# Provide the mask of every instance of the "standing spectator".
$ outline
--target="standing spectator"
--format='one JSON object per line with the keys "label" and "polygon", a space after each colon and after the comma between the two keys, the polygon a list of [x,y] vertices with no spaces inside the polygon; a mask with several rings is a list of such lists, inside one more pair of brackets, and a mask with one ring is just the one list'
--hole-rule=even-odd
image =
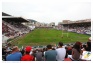
{"label": "standing spectator", "polygon": [[57,61],[63,61],[65,58],[66,53],[66,49],[62,47],[63,45],[62,41],[61,43],[60,41],[58,45],[60,46],[58,47],[60,48],[56,49],[57,53],[57,58],[56,56]]}
{"label": "standing spectator", "polygon": [[22,56],[21,61],[33,61],[34,59],[34,57],[30,55],[30,52],[32,48],[29,46],[28,45],[25,49],[25,54],[26,55]]}
{"label": "standing spectator", "polygon": [[52,50],[52,46],[51,45],[47,45],[47,49],[48,49],[45,53],[45,60],[48,61],[56,61],[56,56],[57,54],[55,50]]}
{"label": "standing spectator", "polygon": [[39,50],[38,48],[38,52],[36,52],[36,61],[42,61],[42,57],[43,55],[40,48]]}
{"label": "standing spectator", "polygon": [[18,46],[14,46],[12,50],[12,53],[10,54],[6,57],[6,61],[20,61],[22,56],[22,55],[19,51],[19,50]]}

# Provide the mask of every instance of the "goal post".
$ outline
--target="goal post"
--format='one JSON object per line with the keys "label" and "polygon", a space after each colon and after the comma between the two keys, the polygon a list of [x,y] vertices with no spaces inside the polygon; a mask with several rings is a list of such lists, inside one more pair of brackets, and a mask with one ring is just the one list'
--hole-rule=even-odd
{"label": "goal post", "polygon": [[62,29],[62,33],[61,37],[65,37],[64,36],[65,33],[66,37],[69,37],[69,32],[64,33]]}
{"label": "goal post", "polygon": [[66,34],[66,37],[69,37],[69,31],[68,33],[69,27],[69,25],[67,25],[67,32],[65,34],[63,31],[63,24],[61,30],[62,30],[62,34],[61,37],[65,36],[63,35]]}
{"label": "goal post", "polygon": [[68,33],[69,28],[69,24],[67,27],[67,38],[69,35],[69,31]]}

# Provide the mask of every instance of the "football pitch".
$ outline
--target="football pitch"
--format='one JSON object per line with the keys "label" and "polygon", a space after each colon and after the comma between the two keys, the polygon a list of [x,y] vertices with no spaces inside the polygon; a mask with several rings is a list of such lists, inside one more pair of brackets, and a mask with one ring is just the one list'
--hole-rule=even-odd
{"label": "football pitch", "polygon": [[60,30],[53,29],[41,28],[37,28],[39,29],[34,29],[36,30],[32,31],[29,33],[21,37],[19,37],[15,39],[14,39],[10,42],[15,45],[22,46],[28,46],[26,45],[33,46],[47,45],[50,44],[56,44],[60,41],[62,41],[64,43],[73,43],[77,41],[83,42],[87,42],[89,37],[90,37],[90,36],[82,34],[79,34],[71,32],[64,31]]}

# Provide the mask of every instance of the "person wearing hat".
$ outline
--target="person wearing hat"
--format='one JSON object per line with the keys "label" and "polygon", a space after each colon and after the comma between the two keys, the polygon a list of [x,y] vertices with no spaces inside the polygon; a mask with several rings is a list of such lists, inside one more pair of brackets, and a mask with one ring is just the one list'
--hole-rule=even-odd
{"label": "person wearing hat", "polygon": [[19,50],[18,46],[13,46],[12,51],[13,52],[6,57],[6,61],[20,61],[22,56],[21,52],[19,52]]}
{"label": "person wearing hat", "polygon": [[33,61],[34,59],[35,58],[31,55],[30,54],[31,48],[32,50],[31,46],[27,46],[25,49],[25,54],[26,55],[22,56],[21,61]]}

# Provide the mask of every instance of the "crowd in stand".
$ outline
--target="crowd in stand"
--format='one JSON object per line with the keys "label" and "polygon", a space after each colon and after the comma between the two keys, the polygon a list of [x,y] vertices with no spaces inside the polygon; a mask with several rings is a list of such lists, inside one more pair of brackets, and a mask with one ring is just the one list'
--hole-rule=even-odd
{"label": "crowd in stand", "polygon": [[2,34],[8,37],[16,35],[15,34],[15,30],[14,30],[10,28],[6,25],[3,23],[2,24]]}
{"label": "crowd in stand", "polygon": [[30,32],[30,28],[24,25],[19,22],[13,22],[9,21],[11,22],[2,21],[2,33],[3,35],[8,37],[11,38],[17,37],[29,32]]}
{"label": "crowd in stand", "polygon": [[[50,44],[43,48],[34,48],[30,46],[26,46],[25,49],[23,46],[22,49],[19,49],[18,46],[12,45],[9,43],[5,46],[2,47],[2,56],[4,57],[2,57],[4,61],[87,61],[87,60],[83,59],[82,58],[83,51],[87,51],[91,52],[91,41],[90,39],[87,43],[86,41],[86,44],[82,44],[81,42],[76,42],[75,44],[71,45],[68,44],[67,46],[63,46],[65,45],[61,42],[58,43],[58,46],[54,45],[52,45]],[[89,61],[90,61],[89,59],[88,62]]]}
{"label": "crowd in stand", "polygon": [[86,27],[82,26],[84,27],[64,27],[63,31],[64,30],[69,31],[71,32],[74,32],[82,34],[89,34],[90,36],[91,32],[91,27]]}

